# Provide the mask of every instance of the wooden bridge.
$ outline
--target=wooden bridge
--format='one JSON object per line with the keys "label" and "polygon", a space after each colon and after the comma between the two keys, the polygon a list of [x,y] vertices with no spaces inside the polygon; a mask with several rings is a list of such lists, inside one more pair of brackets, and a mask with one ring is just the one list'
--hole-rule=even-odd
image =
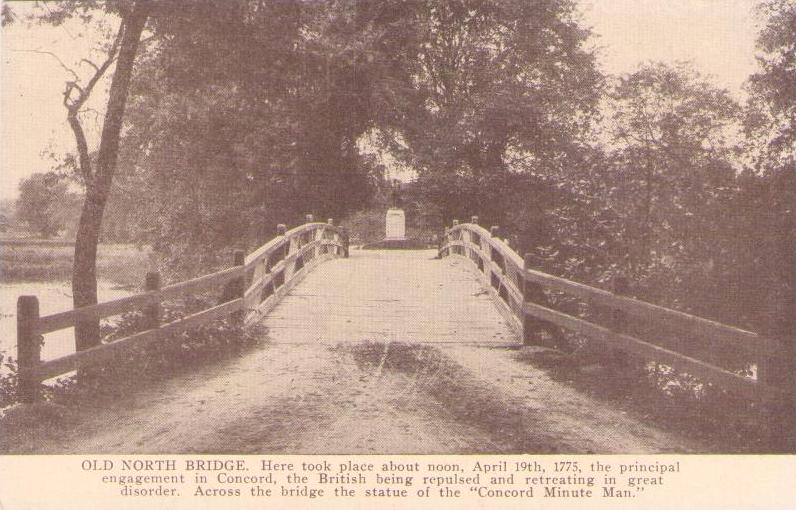
{"label": "wooden bridge", "polygon": [[[128,346],[161,342],[200,325],[228,316],[242,323],[263,322],[273,343],[289,345],[387,345],[393,343],[427,345],[466,345],[496,348],[536,345],[557,349],[564,348],[564,340],[573,334],[590,339],[589,348],[617,361],[633,358],[664,364],[746,400],[776,405],[789,399],[778,364],[783,350],[777,341],[750,332],[624,296],[621,283],[610,292],[537,271],[532,256],[521,257],[500,237],[497,227],[488,230],[478,225],[478,219],[448,228],[437,250],[403,251],[350,250],[347,232],[331,222],[317,223],[308,215],[307,223],[287,231],[284,225],[277,226],[280,235],[248,255],[236,251],[233,267],[188,281],[161,287],[157,274],[148,274],[144,293],[48,316],[39,316],[36,297],[20,296],[18,306],[19,393],[22,401],[31,403],[40,397],[41,381],[81,368],[106,363]],[[99,319],[138,310],[145,314],[147,329],[131,336],[56,359],[41,361],[40,352],[43,334],[74,326],[78,321]],[[174,322],[164,323],[161,318],[161,303],[217,289],[219,304]],[[751,375],[743,375],[712,361],[711,352],[730,352],[756,366]],[[702,350],[681,342],[657,342],[663,330],[678,338],[699,339]],[[568,295],[570,305],[564,311],[555,297]],[[382,371],[387,354],[386,349],[377,370]]]}

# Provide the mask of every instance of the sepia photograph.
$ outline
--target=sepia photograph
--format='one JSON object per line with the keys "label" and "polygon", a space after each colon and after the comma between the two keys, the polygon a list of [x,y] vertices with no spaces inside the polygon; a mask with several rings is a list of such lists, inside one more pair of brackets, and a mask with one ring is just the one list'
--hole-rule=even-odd
{"label": "sepia photograph", "polygon": [[[796,0],[65,0],[2,2],[0,241],[0,456],[83,455],[348,455],[356,464],[376,455],[794,454],[796,444]],[[550,491],[506,479],[494,496],[578,496],[564,484],[584,485],[580,464],[554,464],[573,478]],[[319,483],[357,484],[363,464],[324,465]],[[373,495],[390,496],[403,481],[409,464],[388,464]],[[480,464],[480,457],[460,457],[486,478],[490,472],[544,470],[534,463]],[[681,465],[653,459],[621,469],[677,474]],[[285,486],[282,496],[312,496],[311,489]],[[282,464],[256,460],[259,470],[278,473]],[[200,460],[186,470],[216,469]],[[637,495],[632,477],[623,498]],[[105,469],[91,460],[82,471]]]}

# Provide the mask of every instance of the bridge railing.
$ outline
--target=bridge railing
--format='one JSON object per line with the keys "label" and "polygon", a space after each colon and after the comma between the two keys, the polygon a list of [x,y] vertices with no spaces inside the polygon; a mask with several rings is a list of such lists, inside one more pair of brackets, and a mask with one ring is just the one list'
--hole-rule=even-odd
{"label": "bridge railing", "polygon": [[[348,235],[330,219],[327,223],[316,223],[308,214],[307,223],[287,231],[285,225],[279,225],[276,237],[247,256],[241,251],[235,251],[233,267],[161,288],[159,275],[153,272],[146,275],[145,292],[138,294],[46,316],[39,316],[39,304],[36,296],[22,296],[18,297],[17,324],[18,394],[21,401],[30,402],[39,398],[41,381],[75,370],[109,361],[119,352],[133,346],[142,346],[161,341],[176,334],[230,315],[241,322],[250,322],[272,309],[293,286],[317,264],[332,257],[348,257]],[[73,327],[80,321],[101,319],[133,311],[143,311],[147,329],[127,337],[47,361],[40,360],[44,334]],[[173,322],[161,324],[161,302],[213,291],[221,291],[218,304]]]}
{"label": "bridge railing", "polygon": [[[648,361],[663,363],[678,371],[690,374],[740,396],[758,401],[779,401],[788,397],[789,390],[776,384],[782,379],[781,361],[784,350],[781,343],[755,333],[562,278],[534,269],[535,259],[533,255],[519,256],[500,236],[496,226],[488,230],[478,225],[476,216],[472,223],[460,224],[455,220],[452,227],[446,230],[440,246],[440,257],[455,255],[468,259],[478,268],[482,280],[502,314],[528,345],[544,343],[539,338],[540,327],[564,328],[595,340],[610,350],[614,350]],[[653,327],[660,326],[692,338],[699,337],[709,342],[710,348],[730,351],[757,365],[756,378],[748,377],[662,345],[653,338],[642,339],[628,333],[630,317]],[[545,291],[563,292],[597,308],[612,311],[608,326],[551,308]]]}

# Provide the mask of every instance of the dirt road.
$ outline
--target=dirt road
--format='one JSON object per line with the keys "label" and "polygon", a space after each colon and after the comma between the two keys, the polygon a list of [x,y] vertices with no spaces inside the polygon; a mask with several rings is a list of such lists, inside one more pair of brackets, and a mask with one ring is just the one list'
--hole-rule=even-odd
{"label": "dirt road", "polygon": [[[310,275],[264,322],[268,332],[263,346],[237,359],[144,388],[126,398],[48,413],[55,426],[32,428],[4,448],[11,452],[79,453],[449,453],[550,452],[599,453],[686,452],[699,447],[641,421],[552,377],[534,361],[546,353],[516,346],[518,342],[462,263],[432,260],[427,251],[408,255],[358,254],[351,259],[329,262]],[[467,296],[459,302],[450,295]],[[356,261],[356,278],[350,277]]]}

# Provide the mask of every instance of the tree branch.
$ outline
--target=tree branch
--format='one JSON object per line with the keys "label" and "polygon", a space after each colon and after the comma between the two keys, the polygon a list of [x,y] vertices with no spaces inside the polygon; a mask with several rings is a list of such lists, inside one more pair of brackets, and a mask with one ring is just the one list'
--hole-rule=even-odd
{"label": "tree branch", "polygon": [[[34,52],[52,55],[61,65],[65,69],[73,75],[75,80],[66,82],[63,103],[67,110],[67,120],[75,138],[79,161],[78,170],[87,188],[94,185],[94,174],[86,136],[78,115],[91,94],[93,89],[109,68],[116,58],[125,29],[124,20],[120,27],[103,63],[98,66],[87,59],[81,59],[80,63],[86,63],[94,69],[94,73],[85,86],[78,84],[79,77],[73,70],[69,68],[53,53],[39,50],[27,50]],[[73,99],[73,91],[77,91],[77,96]]]}
{"label": "tree branch", "polygon": [[83,58],[85,59],[81,59],[80,63],[85,63],[92,67],[96,71],[98,72],[99,71],[99,67],[95,64],[87,59]]}
{"label": "tree branch", "polygon": [[75,71],[69,67],[54,53],[49,51],[36,49],[29,50],[19,49],[13,49],[9,51],[20,53],[33,53],[47,55],[53,57],[63,69],[69,73],[73,76],[75,80],[79,80],[79,77]]}
{"label": "tree branch", "polygon": [[[79,110],[88,99],[93,89],[114,61],[115,61],[118,51],[125,29],[124,21],[122,22],[112,45],[108,52],[107,56],[104,62],[98,68],[95,64],[90,63],[96,70],[94,74],[89,80],[84,89],[81,89],[81,92],[76,101],[71,105],[71,109]],[[85,58],[84,61],[88,62]]]}

